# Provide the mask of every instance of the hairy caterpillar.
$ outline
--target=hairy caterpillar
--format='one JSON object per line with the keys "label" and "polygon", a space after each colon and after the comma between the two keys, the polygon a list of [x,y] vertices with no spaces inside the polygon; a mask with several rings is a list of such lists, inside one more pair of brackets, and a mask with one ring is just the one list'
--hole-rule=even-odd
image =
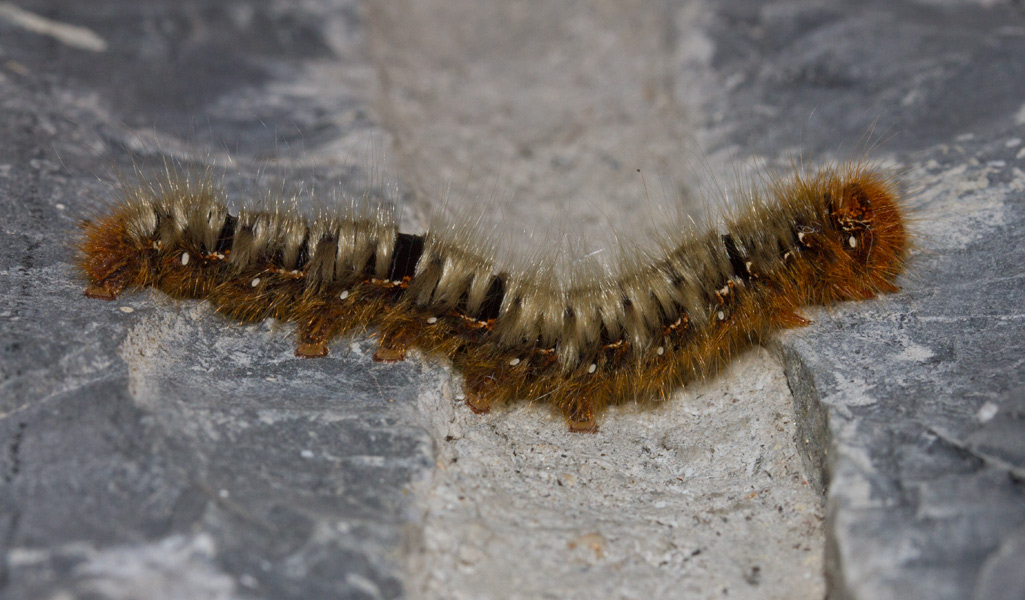
{"label": "hairy caterpillar", "polygon": [[374,360],[399,362],[410,347],[447,358],[463,374],[467,405],[477,413],[512,399],[541,399],[560,409],[573,432],[595,432],[605,407],[628,401],[662,399],[687,381],[715,374],[740,350],[779,330],[809,323],[795,311],[805,305],[824,305],[898,290],[893,281],[903,270],[909,247],[900,194],[892,180],[858,162],[772,180],[731,213],[720,230],[685,229],[644,260],[624,261],[614,272],[557,279],[548,268],[503,270],[485,244],[470,244],[448,227],[418,235],[399,232],[395,220],[384,210],[358,210],[305,218],[282,210],[229,212],[223,192],[207,178],[193,179],[168,170],[159,182],[124,187],[122,200],[107,216],[85,223],[78,265],[89,281],[85,295],[111,301],[126,289],[155,287],[173,297],[209,300],[220,313],[247,323],[271,317],[298,325],[297,357],[324,357],[333,338],[374,328],[381,338]]}

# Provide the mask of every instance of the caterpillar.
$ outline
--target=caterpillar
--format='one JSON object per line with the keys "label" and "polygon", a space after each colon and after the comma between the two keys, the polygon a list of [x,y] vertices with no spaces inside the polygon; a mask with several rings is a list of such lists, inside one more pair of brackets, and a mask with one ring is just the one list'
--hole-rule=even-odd
{"label": "caterpillar", "polygon": [[334,338],[372,330],[380,340],[373,359],[382,362],[402,361],[410,347],[447,359],[462,376],[466,404],[477,414],[518,399],[546,401],[562,413],[572,432],[595,432],[606,407],[632,401],[662,400],[686,382],[712,376],[742,349],[765,340],[775,331],[809,324],[797,309],[895,292],[910,251],[902,198],[896,182],[867,163],[851,162],[769,179],[727,214],[719,228],[684,227],[654,251],[620,263],[608,272],[558,277],[545,265],[505,269],[489,244],[469,241],[459,227],[432,227],[422,234],[400,232],[395,217],[387,211],[356,206],[304,216],[285,209],[229,211],[226,195],[209,177],[190,177],[169,167],[155,182],[121,185],[121,198],[104,217],[84,221],[77,264],[87,283],[85,296],[111,301],[127,290],[155,287],[173,298],[206,300],[225,316],[247,323],[272,318],[297,325],[296,357],[325,357]]}

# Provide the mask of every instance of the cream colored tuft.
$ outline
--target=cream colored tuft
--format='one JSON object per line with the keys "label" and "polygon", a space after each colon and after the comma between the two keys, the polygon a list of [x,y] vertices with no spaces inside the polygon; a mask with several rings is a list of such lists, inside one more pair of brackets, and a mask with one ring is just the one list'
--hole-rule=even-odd
{"label": "cream colored tuft", "polygon": [[373,200],[366,195],[356,197],[336,196],[333,207],[315,210],[311,216],[304,216],[301,203],[309,199],[301,195],[269,195],[254,205],[241,207],[234,215],[230,213],[222,190],[207,172],[194,176],[169,163],[161,176],[133,185],[122,185],[122,203],[126,211],[130,234],[141,240],[154,238],[159,247],[172,248],[183,244],[213,255],[229,220],[234,220],[228,263],[241,270],[260,263],[272,263],[284,270],[296,270],[304,259],[310,280],[327,282],[356,280],[372,263],[374,276],[387,278],[398,233],[393,207]]}

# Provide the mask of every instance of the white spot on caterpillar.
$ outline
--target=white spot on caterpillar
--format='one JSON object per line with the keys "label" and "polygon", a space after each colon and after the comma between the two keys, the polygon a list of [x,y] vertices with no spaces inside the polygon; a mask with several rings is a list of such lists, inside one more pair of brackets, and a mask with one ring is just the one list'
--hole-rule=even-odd
{"label": "white spot on caterpillar", "polygon": [[260,284],[261,280],[259,277],[255,278],[251,281],[250,285],[255,288],[256,287]]}
{"label": "white spot on caterpillar", "polygon": [[588,367],[587,373],[588,371],[588,374],[592,374],[596,372],[597,366],[594,362]]}
{"label": "white spot on caterpillar", "polygon": [[852,249],[857,247],[857,241],[855,237],[856,236],[851,235],[848,240],[848,244]]}
{"label": "white spot on caterpillar", "polygon": [[745,263],[745,267],[749,275],[752,271],[753,262],[752,261],[748,261]]}
{"label": "white spot on caterpillar", "polygon": [[804,242],[804,238],[806,234],[804,232],[800,232],[799,231],[798,236],[799,241],[803,243]]}
{"label": "white spot on caterpillar", "polygon": [[656,353],[659,357],[660,356],[664,355],[665,351],[665,349],[663,346],[659,346],[656,351]]}
{"label": "white spot on caterpillar", "polygon": [[189,262],[190,258],[188,252],[183,252],[181,256],[181,263],[183,266],[187,266]]}
{"label": "white spot on caterpillar", "polygon": [[350,294],[350,293],[347,289],[340,294],[339,299],[344,300],[348,298]]}
{"label": "white spot on caterpillar", "polygon": [[725,320],[725,312],[723,311],[719,311],[717,315],[718,320],[723,321]]}
{"label": "white spot on caterpillar", "polygon": [[428,318],[426,320],[428,324],[433,324],[437,323],[438,319],[438,318],[433,316]]}
{"label": "white spot on caterpillar", "polygon": [[728,295],[730,291],[729,286],[730,285],[725,285],[724,287],[719,290],[718,291],[719,294],[723,296]]}
{"label": "white spot on caterpillar", "polygon": [[515,358],[511,360],[510,359],[509,364],[510,366],[514,366],[518,365],[521,361],[519,358]]}

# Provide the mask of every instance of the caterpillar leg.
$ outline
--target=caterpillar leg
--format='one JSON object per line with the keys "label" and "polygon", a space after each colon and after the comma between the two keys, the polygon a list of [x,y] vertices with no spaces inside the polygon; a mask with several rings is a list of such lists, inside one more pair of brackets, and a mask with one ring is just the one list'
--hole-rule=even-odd
{"label": "caterpillar leg", "polygon": [[595,362],[584,361],[583,365],[574,373],[552,373],[543,385],[533,388],[528,397],[545,398],[561,411],[571,433],[596,433],[599,429],[599,421],[607,406],[616,403],[611,401],[616,393],[612,380],[606,377],[607,373]]}
{"label": "caterpillar leg", "polygon": [[498,395],[497,390],[497,379],[492,375],[479,374],[475,376],[467,375],[464,381],[464,387],[466,391],[465,404],[476,414],[484,414],[490,412],[491,408],[495,403]]}
{"label": "caterpillar leg", "polygon": [[406,352],[408,348],[408,344],[398,335],[386,333],[382,333],[378,348],[373,355],[373,360],[376,362],[391,363],[404,361]]}
{"label": "caterpillar leg", "polygon": [[94,282],[87,286],[83,293],[86,297],[108,301],[112,301],[117,298],[124,285],[118,285],[113,282],[108,281],[106,282]]}
{"label": "caterpillar leg", "polygon": [[488,413],[494,406],[502,403],[512,401],[520,396],[523,391],[523,372],[526,366],[523,362],[506,368],[496,367],[493,360],[486,360],[484,355],[461,356],[455,365],[464,373],[464,388],[466,392],[466,404],[476,414]]}
{"label": "caterpillar leg", "polygon": [[569,431],[572,433],[597,433],[599,429],[597,411],[586,398],[580,398],[569,404],[563,406],[562,411],[566,419]]}
{"label": "caterpillar leg", "polygon": [[302,358],[315,358],[324,357],[329,355],[328,340],[334,337],[336,328],[331,326],[332,321],[321,316],[328,311],[328,307],[319,307],[321,311],[307,314],[301,316],[298,326],[295,356]]}
{"label": "caterpillar leg", "polygon": [[299,341],[296,346],[295,351],[295,356],[302,358],[315,358],[326,357],[329,353],[329,349],[326,342],[320,341],[309,342]]}

